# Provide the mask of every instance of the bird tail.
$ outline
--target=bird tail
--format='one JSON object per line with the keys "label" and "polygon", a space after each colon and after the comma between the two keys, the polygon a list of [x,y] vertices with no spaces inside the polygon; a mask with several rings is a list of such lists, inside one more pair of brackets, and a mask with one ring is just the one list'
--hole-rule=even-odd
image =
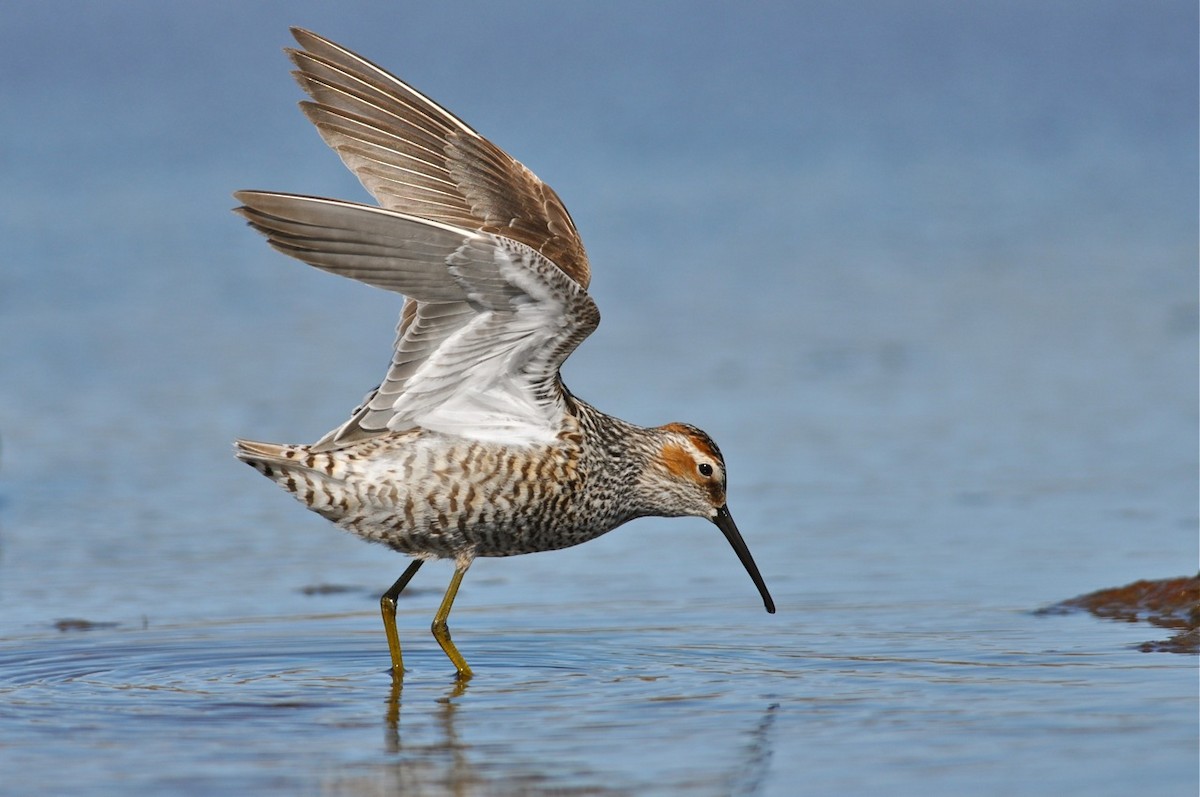
{"label": "bird tail", "polygon": [[342,475],[329,454],[312,452],[310,446],[294,444],[279,444],[242,440],[235,440],[235,455],[289,492],[312,510],[336,522],[346,509],[344,486],[339,479]]}
{"label": "bird tail", "polygon": [[306,446],[301,445],[279,444],[237,439],[234,444],[236,457],[263,473],[266,477],[276,479],[282,472],[300,469],[311,469],[315,463],[310,464],[306,461],[313,459],[308,453]]}

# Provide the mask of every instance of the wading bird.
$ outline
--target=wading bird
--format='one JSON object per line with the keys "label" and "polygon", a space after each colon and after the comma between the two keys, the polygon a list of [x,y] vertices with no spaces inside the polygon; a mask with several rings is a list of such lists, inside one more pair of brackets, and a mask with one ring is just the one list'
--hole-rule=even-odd
{"label": "wading bird", "polygon": [[258,191],[238,191],[239,213],[278,250],[318,268],[406,296],[387,375],[345,422],[310,446],[236,441],[236,455],[339,527],[413,557],[411,564],[380,600],[394,678],[404,671],[395,619],[396,599],[425,560],[452,558],[457,567],[433,622],[433,634],[463,680],[472,672],[452,641],[446,622],[463,576],[476,557],[499,557],[563,548],[586,542],[640,516],[706,517],[722,531],[757,587],[768,612],[775,612],[769,592],[726,506],[726,471],[720,449],[704,431],[682,422],[647,429],[607,415],[570,393],[559,375],[560,364],[599,325],[599,312],[587,291],[591,269],[574,223],[556,193],[522,165],[443,108],[379,67],[310,31],[292,30],[302,49],[288,49],[299,83],[312,99],[302,110],[380,204],[376,207],[331,199]]}

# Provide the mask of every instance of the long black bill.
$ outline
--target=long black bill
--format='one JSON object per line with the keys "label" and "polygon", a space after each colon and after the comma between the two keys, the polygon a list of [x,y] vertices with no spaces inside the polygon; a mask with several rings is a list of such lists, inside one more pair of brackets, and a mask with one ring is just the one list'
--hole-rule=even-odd
{"label": "long black bill", "polygon": [[763,599],[767,613],[775,613],[775,606],[764,581],[755,563],[726,506],[721,506],[713,520],[729,542],[759,591]]}

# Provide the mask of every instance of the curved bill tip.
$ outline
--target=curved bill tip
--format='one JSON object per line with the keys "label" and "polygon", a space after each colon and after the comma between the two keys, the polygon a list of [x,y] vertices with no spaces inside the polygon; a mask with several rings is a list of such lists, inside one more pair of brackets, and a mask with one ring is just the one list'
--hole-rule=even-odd
{"label": "curved bill tip", "polygon": [[726,506],[721,506],[713,520],[729,542],[759,591],[763,599],[765,608],[768,613],[775,613],[775,606],[764,581],[755,563]]}

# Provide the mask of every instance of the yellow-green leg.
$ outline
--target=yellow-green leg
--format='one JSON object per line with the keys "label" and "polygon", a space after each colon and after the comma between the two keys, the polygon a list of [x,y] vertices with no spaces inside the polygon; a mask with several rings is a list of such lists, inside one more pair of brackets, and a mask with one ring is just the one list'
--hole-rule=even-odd
{"label": "yellow-green leg", "polygon": [[456,667],[458,679],[463,680],[471,678],[473,673],[452,641],[447,624],[447,619],[463,577],[470,566],[470,562],[458,564],[432,625],[432,633],[442,649]]}
{"label": "yellow-green leg", "polygon": [[424,561],[418,559],[413,561],[400,577],[396,581],[381,597],[380,601],[385,633],[387,637],[392,664],[392,672],[394,680],[403,678],[404,669],[395,618],[396,612],[396,601],[399,595],[413,577]]}

